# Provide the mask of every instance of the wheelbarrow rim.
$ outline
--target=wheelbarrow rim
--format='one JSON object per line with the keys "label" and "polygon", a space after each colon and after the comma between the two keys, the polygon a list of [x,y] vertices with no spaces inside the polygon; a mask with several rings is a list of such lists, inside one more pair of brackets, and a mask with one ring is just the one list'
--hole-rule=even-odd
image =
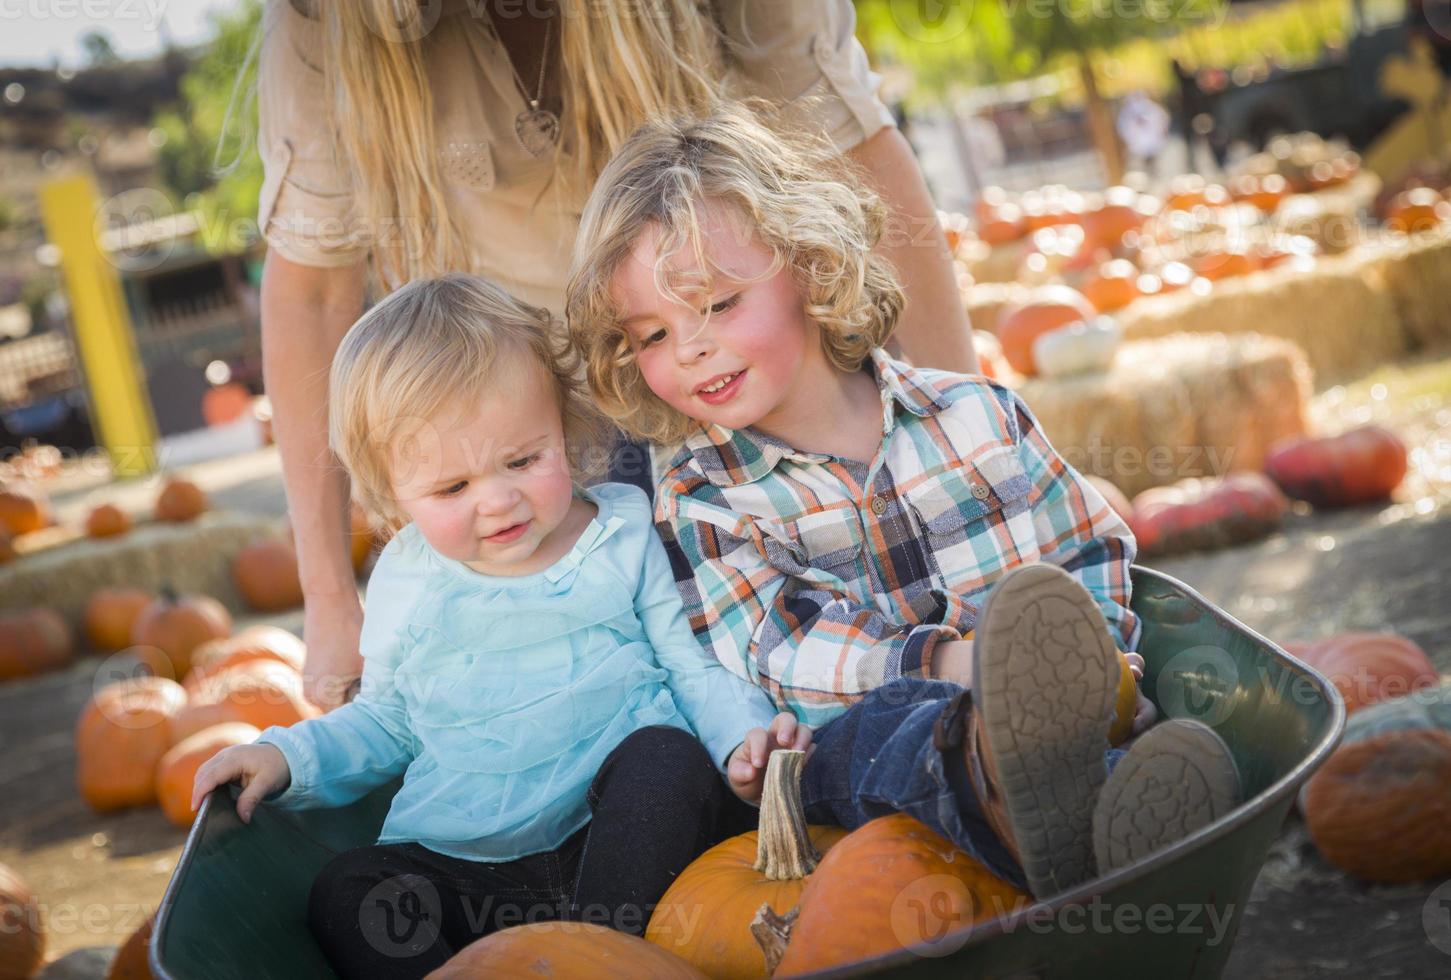
{"label": "wheelbarrow rim", "polygon": [[[917,945],[838,967],[805,974],[814,977],[851,977],[918,962],[925,956],[932,956],[945,942],[965,946],[1018,930],[1029,920],[1082,903],[1137,878],[1148,876],[1191,851],[1228,835],[1257,818],[1258,812],[1294,793],[1328,757],[1342,737],[1346,717],[1344,703],[1336,687],[1316,671],[1255,630],[1229,616],[1189,586],[1167,574],[1136,564],[1131,569],[1136,585],[1156,581],[1182,593],[1211,618],[1232,631],[1243,634],[1280,657],[1293,673],[1310,681],[1327,701],[1331,722],[1324,734],[1300,762],[1259,794],[1237,806],[1233,812],[1146,859],[1062,893],[1047,902],[1035,902],[981,924],[970,924],[944,936],[938,943]],[[231,804],[231,793],[209,792],[193,821],[177,864],[182,873],[172,875],[158,910],[148,953],[151,970],[158,980],[175,980],[160,960],[160,939],[165,933],[174,899],[193,864],[189,859],[200,845],[203,828],[213,806]]]}

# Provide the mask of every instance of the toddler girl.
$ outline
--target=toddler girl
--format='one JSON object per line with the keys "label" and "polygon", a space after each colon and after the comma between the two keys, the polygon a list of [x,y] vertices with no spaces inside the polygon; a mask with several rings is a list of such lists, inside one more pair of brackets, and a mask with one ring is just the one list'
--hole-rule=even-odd
{"label": "toddler girl", "polygon": [[[1016,394],[985,379],[914,368],[883,350],[904,302],[894,271],[870,251],[886,230],[883,204],[811,144],[772,132],[739,106],[703,118],[647,125],[631,136],[603,172],[584,210],[568,295],[568,318],[600,405],[632,433],[675,451],[659,481],[656,515],[695,634],[720,662],[820,729],[801,786],[810,819],[853,827],[885,812],[907,811],[1039,898],[1056,894],[1176,839],[1228,809],[1239,789],[1228,749],[1208,727],[1172,721],[1138,743],[1111,779],[1107,741],[1123,653],[1136,674],[1139,626],[1128,601],[1134,538],[1098,492],[1060,459]],[[1152,720],[1152,705],[1140,695],[1139,729]]]}
{"label": "toddler girl", "polygon": [[255,744],[226,749],[198,771],[193,800],[240,776],[239,815],[247,822],[258,803],[295,808],[340,806],[401,774],[403,779],[376,844],[338,855],[314,882],[308,922],[329,959],[343,976],[419,976],[480,934],[538,918],[578,917],[642,935],[649,907],[690,860],[733,827],[734,803],[757,800],[769,750],[808,745],[811,732],[701,650],[689,628],[643,492],[611,483],[580,492],[571,479],[568,447],[588,444],[589,413],[582,406],[573,365],[552,340],[550,317],[475,276],[451,275],[402,287],[363,316],[343,339],[330,376],[330,440],[364,506],[398,529],[371,574],[361,641],[365,670],[358,699],[320,718],[265,731]]}

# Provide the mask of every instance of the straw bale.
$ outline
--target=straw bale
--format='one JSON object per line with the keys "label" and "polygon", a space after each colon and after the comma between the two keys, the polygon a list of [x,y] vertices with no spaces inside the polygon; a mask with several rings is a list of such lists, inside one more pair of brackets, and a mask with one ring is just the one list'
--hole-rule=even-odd
{"label": "straw bale", "polygon": [[231,560],[244,545],[275,529],[275,522],[254,516],[210,511],[193,522],[182,524],[152,523],[139,525],[123,536],[105,539],[82,538],[25,555],[0,567],[0,610],[47,606],[76,624],[87,600],[98,587],[128,586],[157,591],[167,585],[182,593],[211,594],[233,609],[241,605],[230,575]]}
{"label": "straw bale", "polygon": [[1080,471],[1107,479],[1128,495],[1190,477],[1260,469],[1270,444],[1281,438],[1305,433],[1312,375],[1302,350],[1282,339],[1249,333],[1228,335],[1184,334],[1122,344],[1110,371],[1062,378],[1023,380],[1017,388],[1057,450]]}
{"label": "straw bale", "polygon": [[992,247],[978,240],[963,250],[963,257],[976,283],[1011,283],[1017,278],[1020,266],[1032,246],[1028,237],[1018,241]]}
{"label": "straw bale", "polygon": [[1441,346],[1451,342],[1451,230],[1441,230],[1409,237],[1398,237],[1385,251],[1372,273],[1372,278],[1378,288],[1386,294],[1394,306],[1403,327],[1407,350]]}
{"label": "straw bale", "polygon": [[1362,240],[1360,216],[1372,206],[1382,187],[1379,177],[1368,171],[1362,171],[1348,183],[1307,194],[1296,194],[1283,201],[1273,216],[1273,223],[1279,231],[1311,237],[1328,255],[1349,251]]}
{"label": "straw bale", "polygon": [[997,321],[1002,310],[1010,306],[1023,302],[1030,292],[1029,288],[1020,283],[977,283],[965,290],[964,300],[973,330],[995,333]]}
{"label": "straw bale", "polygon": [[1128,341],[1178,333],[1258,333],[1288,339],[1305,351],[1318,383],[1326,386],[1363,374],[1378,365],[1403,355],[1407,345],[1401,317],[1377,270],[1384,262],[1380,255],[1365,249],[1338,256],[1322,257],[1311,270],[1299,270],[1282,267],[1216,283],[1209,295],[1197,295],[1188,290],[1139,299],[1118,314]]}

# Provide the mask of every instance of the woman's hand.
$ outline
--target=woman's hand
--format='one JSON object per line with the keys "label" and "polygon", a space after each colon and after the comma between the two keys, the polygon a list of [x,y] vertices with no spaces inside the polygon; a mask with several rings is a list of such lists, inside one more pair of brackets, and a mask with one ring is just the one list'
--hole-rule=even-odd
{"label": "woman's hand", "polygon": [[813,732],[809,726],[799,724],[792,713],[782,712],[774,718],[769,729],[755,728],[748,732],[744,740],[732,754],[727,767],[727,776],[729,784],[738,797],[748,803],[758,803],[762,795],[765,771],[770,754],[779,749],[809,750]]}
{"label": "woman's hand", "polygon": [[305,605],[303,638],[306,644],[306,657],[303,671],[304,691],[309,700],[325,711],[329,711],[348,701],[356,690],[353,683],[362,675],[363,661],[358,649],[363,611],[354,592],[307,597]]}
{"label": "woman's hand", "polygon": [[279,749],[269,744],[249,744],[229,747],[218,753],[200,767],[195,778],[191,803],[192,811],[196,811],[207,794],[217,787],[240,778],[244,790],[236,802],[237,813],[243,823],[249,823],[257,804],[274,792],[286,788],[290,782],[290,769],[285,757]]}

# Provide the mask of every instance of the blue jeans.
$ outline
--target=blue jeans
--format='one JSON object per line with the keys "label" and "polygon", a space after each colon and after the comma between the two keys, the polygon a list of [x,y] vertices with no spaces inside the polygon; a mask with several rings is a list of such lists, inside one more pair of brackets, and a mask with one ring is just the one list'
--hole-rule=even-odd
{"label": "blue jeans", "polygon": [[[934,745],[934,726],[963,687],[944,681],[903,678],[876,689],[815,732],[815,750],[804,768],[801,790],[808,821],[854,829],[875,818],[897,812],[906,813],[943,835],[1002,879],[1026,891],[1026,881],[1018,863],[992,829],[973,788],[961,750],[939,751]],[[1110,772],[1123,752],[1110,748],[1104,762]]]}

